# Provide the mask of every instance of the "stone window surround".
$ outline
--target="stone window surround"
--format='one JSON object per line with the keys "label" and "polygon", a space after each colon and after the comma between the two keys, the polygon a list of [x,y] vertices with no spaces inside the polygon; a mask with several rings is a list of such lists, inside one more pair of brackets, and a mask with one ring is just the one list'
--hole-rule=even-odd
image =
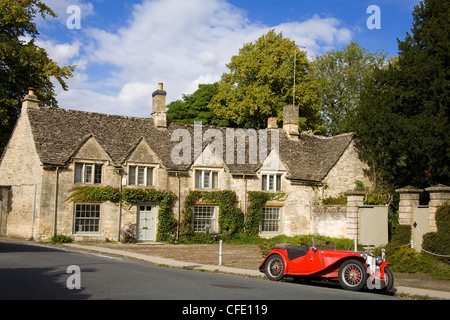
{"label": "stone window surround", "polygon": [[[85,160],[75,160],[73,161],[74,167],[74,183],[79,184],[100,184],[103,182],[104,172],[105,162],[101,161]],[[87,165],[91,165],[93,166],[91,174],[91,182],[86,182],[86,167]],[[81,181],[77,181],[77,167],[78,165],[82,165],[81,177]],[[96,182],[96,170],[96,166],[100,166],[100,182]]]}
{"label": "stone window surround", "polygon": [[[198,168],[194,169],[194,189],[214,190],[218,190],[219,188],[219,170],[215,169],[205,168]],[[209,172],[209,186],[205,187],[205,172]],[[201,172],[201,174],[200,187],[197,183],[197,177],[198,177],[197,173],[198,173]]]}
{"label": "stone window surround", "polygon": [[[218,229],[218,207],[217,205],[207,204],[209,205],[201,204],[195,204],[193,210],[194,214],[193,215],[193,230],[196,232],[205,232],[204,227],[209,224],[211,230],[215,233]],[[203,213],[206,213],[211,214],[211,209],[212,211],[212,216],[210,220],[210,223],[208,223],[204,226],[200,228],[196,228],[196,220],[206,220],[206,218],[205,217],[201,217],[196,219],[196,215]],[[203,209],[207,209],[202,211],[203,212],[201,212],[197,210],[201,208]]]}
{"label": "stone window surround", "polygon": [[[73,217],[74,215],[73,222],[73,233],[76,234],[89,234],[96,235],[101,234],[102,222],[102,205],[99,203],[90,203],[76,202],[78,203],[74,203],[73,210]],[[78,231],[76,230],[77,220],[83,220],[81,219],[94,220],[98,221],[97,226],[98,230],[94,231]],[[77,217],[77,214],[78,206],[98,206],[98,209],[99,217]]]}
{"label": "stone window surround", "polygon": [[[261,178],[261,189],[262,191],[266,191],[273,192],[282,191],[282,179],[283,173],[279,172],[267,171],[263,171],[262,170],[260,180]],[[273,187],[271,190],[270,185],[271,177],[275,177],[273,179]],[[266,176],[266,178],[263,177]]]}
{"label": "stone window surround", "polygon": [[[127,185],[132,186],[155,186],[155,175],[157,166],[153,165],[147,165],[135,163],[128,163],[127,166],[128,177],[127,180]],[[139,184],[139,180],[138,173],[139,168],[145,168],[144,177],[145,184]],[[131,178],[131,171],[133,167],[134,167],[136,171],[135,174],[134,179],[135,179],[134,183],[132,183]],[[151,169],[151,184],[147,184],[149,183],[148,178],[148,170]]]}

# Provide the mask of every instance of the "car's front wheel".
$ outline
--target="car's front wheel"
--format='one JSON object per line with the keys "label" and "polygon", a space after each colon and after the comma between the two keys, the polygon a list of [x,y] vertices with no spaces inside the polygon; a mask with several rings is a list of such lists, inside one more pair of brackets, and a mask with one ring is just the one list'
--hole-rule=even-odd
{"label": "car's front wheel", "polygon": [[347,290],[357,291],[362,289],[366,283],[367,279],[367,273],[366,269],[364,265],[361,261],[352,259],[346,261],[342,263],[339,269],[339,282],[342,287]]}
{"label": "car's front wheel", "polygon": [[385,269],[385,287],[380,290],[381,293],[386,294],[390,292],[392,290],[394,282],[394,276],[392,272],[386,266]]}
{"label": "car's front wheel", "polygon": [[283,258],[278,254],[272,254],[268,259],[265,265],[265,273],[269,280],[276,281],[280,281],[284,276],[284,267],[285,269]]}

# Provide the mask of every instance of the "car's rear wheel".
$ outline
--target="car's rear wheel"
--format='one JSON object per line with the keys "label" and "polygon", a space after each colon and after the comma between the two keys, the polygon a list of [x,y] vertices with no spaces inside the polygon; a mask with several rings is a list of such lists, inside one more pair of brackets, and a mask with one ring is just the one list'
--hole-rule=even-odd
{"label": "car's rear wheel", "polygon": [[285,268],[283,258],[278,254],[272,254],[267,260],[265,266],[265,273],[269,280],[275,281],[279,281],[284,278],[284,270]]}
{"label": "car's rear wheel", "polygon": [[357,291],[362,289],[366,283],[367,279],[367,273],[365,265],[361,261],[352,259],[346,261],[342,263],[339,269],[339,282],[342,287],[347,290]]}

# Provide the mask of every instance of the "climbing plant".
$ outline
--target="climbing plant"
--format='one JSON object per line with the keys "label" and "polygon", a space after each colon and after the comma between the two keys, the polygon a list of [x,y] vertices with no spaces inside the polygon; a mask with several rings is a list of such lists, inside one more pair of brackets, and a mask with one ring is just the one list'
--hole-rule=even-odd
{"label": "climbing plant", "polygon": [[[158,222],[157,233],[157,241],[171,241],[175,238],[177,222],[173,216],[171,210],[171,204],[175,198],[174,194],[149,188],[124,188],[122,191],[122,201],[127,203],[134,204],[146,202],[159,202]],[[116,188],[111,187],[87,186],[81,186],[70,189],[71,195],[67,200],[74,202],[105,202],[109,201],[115,203],[119,203],[121,199],[120,191]]]}
{"label": "climbing plant", "polygon": [[109,186],[105,187],[91,186],[80,186],[78,187],[74,187],[68,191],[72,193],[67,200],[73,202],[105,202],[109,201],[117,204],[120,200],[120,193],[118,189]]}
{"label": "climbing plant", "polygon": [[236,192],[228,190],[222,191],[201,191],[195,190],[190,192],[186,198],[183,213],[182,236],[187,238],[196,236],[192,226],[193,220],[193,207],[197,201],[202,200],[206,202],[217,204],[219,211],[219,232],[222,238],[241,232],[244,224],[244,216],[241,209],[235,207],[236,203]]}
{"label": "climbing plant", "polygon": [[252,235],[258,235],[261,218],[262,208],[267,201],[283,201],[287,198],[287,194],[279,192],[275,193],[266,192],[258,191],[250,191],[248,194],[248,198],[250,203],[247,220],[245,224],[245,230],[247,234]]}
{"label": "climbing plant", "polygon": [[172,213],[171,208],[172,203],[175,198],[174,194],[149,188],[141,189],[143,188],[124,188],[122,193],[123,201],[132,204],[147,202],[159,202],[158,222],[157,233],[157,241],[171,241],[175,238],[176,232],[177,222]]}

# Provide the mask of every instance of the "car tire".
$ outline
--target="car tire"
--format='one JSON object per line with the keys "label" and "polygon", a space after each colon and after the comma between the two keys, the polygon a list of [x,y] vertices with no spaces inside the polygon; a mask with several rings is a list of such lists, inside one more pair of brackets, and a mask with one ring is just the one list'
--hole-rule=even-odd
{"label": "car tire", "polygon": [[342,263],[339,269],[339,283],[344,290],[358,291],[362,289],[366,285],[367,277],[367,271],[365,265],[360,260],[351,259]]}
{"label": "car tire", "polygon": [[394,277],[392,271],[385,267],[385,287],[380,290],[380,292],[384,294],[388,294],[392,289],[394,284]]}
{"label": "car tire", "polygon": [[273,254],[267,259],[264,270],[267,277],[272,281],[279,281],[283,279],[285,275],[284,276],[285,264],[283,258],[278,254]]}

